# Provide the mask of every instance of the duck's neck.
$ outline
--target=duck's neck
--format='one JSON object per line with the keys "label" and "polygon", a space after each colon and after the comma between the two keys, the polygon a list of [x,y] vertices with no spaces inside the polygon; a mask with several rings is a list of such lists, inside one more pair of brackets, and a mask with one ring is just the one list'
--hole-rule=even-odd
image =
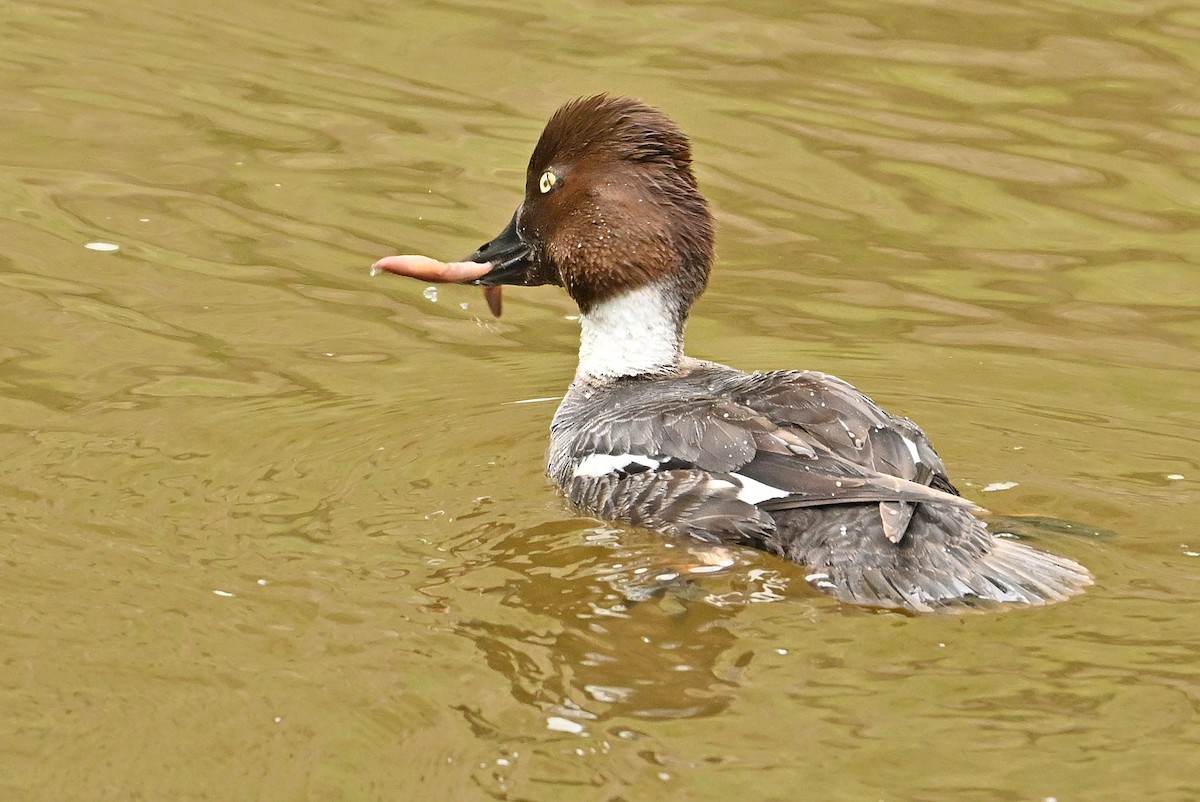
{"label": "duck's neck", "polygon": [[683,355],[683,332],[686,314],[679,306],[678,294],[660,284],[641,287],[593,304],[587,312],[581,314],[581,341],[576,381],[603,381],[620,377],[668,373],[676,369]]}

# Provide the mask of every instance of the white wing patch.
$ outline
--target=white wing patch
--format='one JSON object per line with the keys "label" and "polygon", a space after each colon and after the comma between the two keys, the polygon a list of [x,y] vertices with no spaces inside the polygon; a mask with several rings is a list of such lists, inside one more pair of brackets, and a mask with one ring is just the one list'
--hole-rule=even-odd
{"label": "white wing patch", "polygon": [[[591,454],[581,460],[573,471],[573,477],[595,478],[614,473],[629,472],[630,467],[635,465],[651,470],[657,470],[665,461],[641,455],[627,453],[614,455],[608,454]],[[736,496],[739,500],[754,505],[770,499],[786,497],[790,495],[789,491],[780,489],[737,473],[730,473],[735,482],[719,479],[711,479],[707,486],[714,492],[728,488],[736,489]]]}
{"label": "white wing patch", "polygon": [[729,474],[735,478],[742,484],[737,494],[738,499],[750,504],[757,504],[766,500],[788,496],[789,492],[766,484],[737,473]]}
{"label": "white wing patch", "polygon": [[618,455],[602,454],[591,454],[580,461],[573,473],[573,477],[598,477],[625,470],[632,465],[638,465],[652,470],[658,468],[661,462],[649,457],[627,453]]}

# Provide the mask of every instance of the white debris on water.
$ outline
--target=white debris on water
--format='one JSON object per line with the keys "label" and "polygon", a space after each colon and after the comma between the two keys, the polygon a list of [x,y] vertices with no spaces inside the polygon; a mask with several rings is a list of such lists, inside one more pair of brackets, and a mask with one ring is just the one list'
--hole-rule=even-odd
{"label": "white debris on water", "polygon": [[982,488],[982,492],[992,492],[1005,491],[1017,487],[1019,483],[1010,481],[1011,482],[996,482],[988,484]]}
{"label": "white debris on water", "polygon": [[1167,474],[1165,478],[1171,481],[1177,481],[1184,480],[1185,476],[1181,474],[1174,473],[1170,474]]}
{"label": "white debris on water", "polygon": [[422,294],[425,299],[435,303],[438,301],[438,292],[437,288],[433,286],[430,286],[425,288]]}
{"label": "white debris on water", "polygon": [[555,396],[553,397],[537,397],[503,402],[499,405],[513,405],[528,404],[548,402],[560,401],[563,396]]}
{"label": "white debris on water", "polygon": [[606,703],[618,703],[627,700],[632,694],[632,689],[617,686],[585,685],[584,689],[595,700]]}
{"label": "white debris on water", "polygon": [[549,716],[547,719],[547,729],[554,731],[576,734],[581,734],[584,730],[584,726],[578,722],[565,718],[557,716]]}
{"label": "white debris on water", "polygon": [[115,243],[100,241],[94,241],[85,243],[84,247],[90,250],[101,252],[116,252],[120,250],[120,246]]}
{"label": "white debris on water", "polygon": [[213,590],[212,593],[217,596],[229,598],[235,597],[234,593],[222,590]]}

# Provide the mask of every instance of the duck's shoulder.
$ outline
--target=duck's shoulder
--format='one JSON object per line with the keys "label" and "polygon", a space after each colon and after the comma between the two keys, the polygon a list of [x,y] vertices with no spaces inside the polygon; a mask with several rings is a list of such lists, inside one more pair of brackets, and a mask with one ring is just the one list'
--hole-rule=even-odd
{"label": "duck's shoulder", "polygon": [[773,427],[756,413],[733,398],[729,391],[748,375],[716,363],[686,360],[670,374],[636,376],[598,382],[577,380],[569,389],[551,427],[552,473],[556,456],[560,462],[585,459],[595,454],[608,455],[626,454],[667,457],[692,464],[734,465],[750,455],[749,431]]}
{"label": "duck's shoulder", "polygon": [[718,363],[688,360],[671,376],[643,376],[591,385],[573,384],[552,426],[551,473],[576,472],[580,462],[596,455],[630,455],[656,460],[662,466],[691,466],[710,472],[735,472],[751,462],[804,462],[807,474],[825,473],[817,468],[826,466],[832,474],[881,474],[953,492],[942,462],[923,431],[907,419],[891,415],[850,384],[832,375],[810,371],[742,372]]}

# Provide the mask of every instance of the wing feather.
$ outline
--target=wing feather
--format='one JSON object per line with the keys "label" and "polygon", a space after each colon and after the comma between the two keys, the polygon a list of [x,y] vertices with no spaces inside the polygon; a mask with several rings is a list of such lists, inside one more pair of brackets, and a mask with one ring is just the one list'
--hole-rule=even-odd
{"label": "wing feather", "polygon": [[[927,436],[907,419],[890,416],[850,385],[822,374],[797,372],[747,375],[715,365],[705,373],[656,385],[651,393],[636,381],[619,385],[569,416],[556,417],[552,437],[565,439],[552,450],[550,472],[577,506],[602,517],[715,542],[738,543],[762,548],[807,565],[818,588],[848,602],[921,611],[941,609],[968,596],[991,601],[1039,604],[1076,594],[1091,581],[1087,571],[1073,562],[994,537],[974,515],[981,509],[957,494]],[[589,466],[613,466],[608,473],[573,475],[572,468],[597,455],[611,455],[612,459],[591,459]]]}

